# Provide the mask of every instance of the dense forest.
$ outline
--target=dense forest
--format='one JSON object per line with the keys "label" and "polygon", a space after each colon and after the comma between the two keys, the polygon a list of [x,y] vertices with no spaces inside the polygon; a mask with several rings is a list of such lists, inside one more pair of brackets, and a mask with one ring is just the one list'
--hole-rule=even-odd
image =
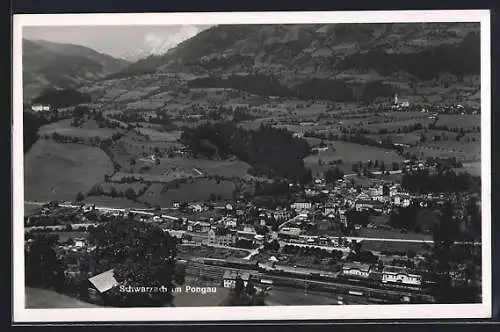
{"label": "dense forest", "polygon": [[84,93],[71,89],[55,90],[51,89],[47,89],[41,93],[38,97],[33,100],[33,103],[38,103],[51,105],[54,108],[62,108],[79,104],[91,102],[90,96]]}
{"label": "dense forest", "polygon": [[293,93],[287,86],[282,84],[276,79],[272,77],[264,75],[248,75],[244,76],[236,75],[232,75],[227,78],[213,77],[205,77],[192,80],[187,83],[190,88],[230,88],[244,91],[250,93],[265,96],[289,96]]}
{"label": "dense forest", "polygon": [[302,83],[294,88],[294,97],[301,99],[322,99],[343,102],[370,102],[380,97],[391,97],[397,90],[390,85],[378,81],[355,84],[347,83],[343,80],[321,79],[314,79]]}
{"label": "dense forest", "polygon": [[23,136],[24,148],[24,153],[26,153],[31,147],[39,138],[38,131],[41,126],[47,122],[43,116],[38,116],[35,114],[27,112],[23,112],[23,130],[24,138]]}
{"label": "dense forest", "polygon": [[471,33],[459,45],[442,45],[427,49],[421,52],[404,54],[398,53],[388,53],[380,48],[376,48],[364,53],[358,53],[348,56],[338,64],[338,68],[343,70],[354,69],[374,69],[382,75],[390,75],[401,70],[403,70],[422,80],[429,80],[436,77],[442,72],[448,72],[459,77],[468,74],[479,74],[480,70],[480,41],[479,34],[475,33]]}
{"label": "dense forest", "polygon": [[225,159],[233,156],[252,165],[248,172],[256,176],[265,176],[269,178],[284,178],[294,181],[305,183],[311,180],[311,171],[305,168],[303,160],[310,152],[310,148],[306,140],[293,137],[292,133],[283,129],[279,129],[268,126],[261,125],[258,130],[253,131],[240,128],[233,123],[220,123],[214,124],[208,123],[192,129],[186,127],[181,136],[181,142],[189,147],[195,155],[199,155],[209,158],[218,158]]}
{"label": "dense forest", "polygon": [[241,76],[237,75],[232,75],[227,78],[213,77],[205,77],[192,80],[187,84],[191,88],[231,88],[262,96],[275,96],[296,98],[303,99],[322,99],[345,102],[360,101],[369,102],[379,97],[390,97],[397,91],[391,86],[378,81],[359,84],[349,84],[342,80],[322,79],[313,79],[302,83],[292,88],[282,83],[276,78],[264,75],[258,74]]}
{"label": "dense forest", "polygon": [[436,174],[431,174],[427,171],[421,171],[414,173],[408,173],[403,175],[402,182],[402,186],[411,192],[416,193],[433,193],[456,192],[480,192],[481,186],[480,178],[476,177],[464,172],[457,174],[452,171],[447,171]]}

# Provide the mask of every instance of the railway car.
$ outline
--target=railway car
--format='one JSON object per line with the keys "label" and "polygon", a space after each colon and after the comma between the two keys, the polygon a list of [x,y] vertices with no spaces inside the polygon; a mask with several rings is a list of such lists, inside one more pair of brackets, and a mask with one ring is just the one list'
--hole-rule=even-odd
{"label": "railway car", "polygon": [[228,267],[244,269],[253,270],[257,271],[259,266],[257,261],[240,259],[227,259],[226,262],[226,266]]}
{"label": "railway car", "polygon": [[217,266],[232,268],[252,270],[258,271],[258,263],[255,261],[235,259],[230,259],[224,260],[226,259],[203,258],[205,259],[202,259],[203,264]]}
{"label": "railway car", "polygon": [[226,266],[226,261],[222,259],[207,258],[203,258],[201,261],[203,264],[217,266]]}

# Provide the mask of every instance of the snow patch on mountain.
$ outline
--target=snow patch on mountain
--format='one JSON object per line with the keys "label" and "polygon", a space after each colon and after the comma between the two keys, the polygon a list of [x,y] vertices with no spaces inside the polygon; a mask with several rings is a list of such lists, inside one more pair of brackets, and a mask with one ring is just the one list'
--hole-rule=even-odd
{"label": "snow patch on mountain", "polygon": [[146,34],[139,48],[120,57],[130,61],[136,61],[147,57],[151,55],[161,55],[186,40],[193,37],[205,29],[209,28],[209,26],[181,26],[176,33],[172,33],[162,34],[158,32],[151,32]]}

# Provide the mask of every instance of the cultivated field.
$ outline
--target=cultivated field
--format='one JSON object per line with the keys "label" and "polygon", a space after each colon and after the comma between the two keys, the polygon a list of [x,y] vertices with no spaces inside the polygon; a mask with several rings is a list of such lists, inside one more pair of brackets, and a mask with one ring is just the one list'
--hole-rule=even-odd
{"label": "cultivated field", "polygon": [[201,176],[189,168],[182,168],[176,167],[174,168],[167,168],[160,174],[138,173],[116,172],[111,178],[111,182],[120,182],[123,178],[127,178],[132,177],[137,180],[138,179],[148,182],[167,183],[179,179],[185,179],[191,177],[196,177]]}
{"label": "cultivated field", "polygon": [[448,158],[455,157],[459,160],[464,161],[477,161],[481,159],[480,143],[476,142],[465,142],[450,140],[446,141],[438,141],[423,143],[417,146],[404,150],[421,158],[434,157]]}
{"label": "cultivated field", "polygon": [[458,169],[455,169],[456,172],[467,172],[474,176],[481,176],[481,162],[468,162],[464,163],[462,168]]}
{"label": "cultivated field", "polygon": [[247,163],[237,160],[213,160],[190,158],[160,158],[160,165],[158,165],[158,169],[162,169],[162,172],[166,172],[170,170],[183,170],[193,176],[208,175],[217,175],[225,177],[241,177],[246,175],[247,171],[250,167]]}
{"label": "cultivated field", "polygon": [[[311,168],[314,174],[320,173],[332,167],[329,163],[340,160],[344,161],[340,167],[346,171],[350,171],[352,163],[359,161],[365,162],[369,160],[383,160],[385,164],[389,167],[392,162],[398,162],[402,161],[402,157],[398,155],[395,151],[381,148],[340,141],[324,141],[330,148],[326,151],[321,151],[316,155],[312,155],[305,158],[304,161],[307,167]],[[323,165],[319,165],[319,161],[321,159]]]}
{"label": "cultivated field", "polygon": [[58,237],[59,243],[62,243],[67,241],[70,239],[84,238],[88,237],[88,233],[86,232],[82,232],[74,231],[72,232],[38,232],[35,234],[46,235],[57,235]]}
{"label": "cultivated field", "polygon": [[114,133],[122,132],[118,129],[104,128],[100,128],[94,120],[87,120],[81,127],[72,127],[71,125],[72,119],[65,119],[57,122],[42,126],[39,131],[39,136],[48,135],[52,135],[53,133],[57,133],[61,135],[72,137],[83,138],[83,139],[99,137],[102,139],[106,139],[111,137]]}
{"label": "cultivated field", "polygon": [[142,109],[157,110],[162,108],[165,104],[163,101],[157,100],[145,99],[138,101],[130,102],[126,104],[126,109],[129,110]]}
{"label": "cultivated field", "polygon": [[219,196],[223,199],[230,199],[236,187],[234,183],[230,181],[220,181],[219,185],[216,180],[209,180],[205,178],[198,179],[194,179],[192,183],[188,182],[184,184],[180,184],[178,189],[169,189],[162,193],[163,184],[155,183],[150,186],[144,195],[140,197],[140,201],[146,201],[152,204],[157,204],[161,206],[170,206],[173,202],[192,201],[205,201],[209,199],[211,194]]}
{"label": "cultivated field", "polygon": [[142,98],[158,90],[160,88],[157,86],[151,86],[151,87],[133,90],[120,95],[116,99],[117,102],[128,101],[137,100]]}
{"label": "cultivated field", "polygon": [[140,132],[143,135],[148,135],[150,139],[150,140],[155,141],[177,142],[180,137],[182,132],[181,131],[165,132],[160,131],[150,128],[137,128],[136,130]]}
{"label": "cultivated field", "polygon": [[409,232],[405,234],[397,231],[386,230],[380,229],[370,229],[366,228],[359,231],[359,237],[376,238],[395,239],[418,240],[432,240],[432,235]]}
{"label": "cultivated field", "polygon": [[103,180],[105,174],[111,173],[113,169],[112,164],[108,156],[101,150],[95,147],[91,147],[77,144],[65,144],[59,143],[49,140],[39,140],[34,144],[30,150],[25,156],[24,164],[25,180],[25,200],[37,200],[41,201],[62,200],[73,200],[78,192],[86,193],[94,184]]}
{"label": "cultivated field", "polygon": [[94,204],[97,206],[101,206],[117,208],[146,208],[146,205],[139,202],[134,201],[124,198],[120,197],[98,196],[93,196],[91,197],[85,197],[84,203],[90,204]]}
{"label": "cultivated field", "polygon": [[407,252],[408,250],[412,250],[419,254],[423,254],[427,253],[430,249],[432,245],[427,243],[421,242],[392,242],[382,241],[364,240],[362,243],[363,250],[378,251],[376,252],[387,251]]}
{"label": "cultivated field", "polygon": [[466,129],[471,127],[480,126],[481,124],[481,115],[462,115],[448,114],[439,115],[436,125],[441,126],[445,125],[451,128],[457,127]]}
{"label": "cultivated field", "polygon": [[96,184],[105,192],[109,192],[112,188],[114,188],[118,191],[122,191],[123,192],[130,188],[137,192],[138,191],[142,190],[147,187],[148,187],[148,184],[139,182],[121,183],[105,182],[101,182]]}

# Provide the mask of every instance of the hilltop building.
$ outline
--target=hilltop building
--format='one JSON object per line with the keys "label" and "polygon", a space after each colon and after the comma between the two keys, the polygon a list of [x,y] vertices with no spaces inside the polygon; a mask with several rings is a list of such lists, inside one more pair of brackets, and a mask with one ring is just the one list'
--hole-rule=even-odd
{"label": "hilltop building", "polygon": [[51,105],[45,104],[33,104],[31,107],[32,111],[37,112],[46,111],[50,111],[52,109]]}

